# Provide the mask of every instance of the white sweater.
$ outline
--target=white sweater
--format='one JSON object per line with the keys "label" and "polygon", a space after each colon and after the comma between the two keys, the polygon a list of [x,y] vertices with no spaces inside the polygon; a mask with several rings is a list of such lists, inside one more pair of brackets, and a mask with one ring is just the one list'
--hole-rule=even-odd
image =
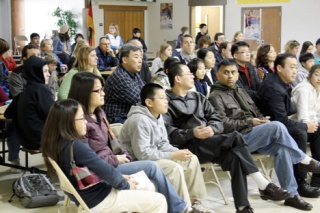
{"label": "white sweater", "polygon": [[315,89],[310,82],[306,79],[305,79],[295,87],[294,88],[292,92],[292,102],[296,105],[297,109],[297,113],[293,115],[292,115],[291,119],[295,120],[299,122],[305,122],[313,120],[315,120],[314,116],[317,116],[318,120],[320,120],[320,91]]}

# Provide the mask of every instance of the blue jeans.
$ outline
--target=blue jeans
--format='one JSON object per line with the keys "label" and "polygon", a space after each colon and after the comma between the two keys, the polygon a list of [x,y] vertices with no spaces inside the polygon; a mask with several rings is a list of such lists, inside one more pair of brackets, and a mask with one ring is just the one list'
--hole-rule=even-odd
{"label": "blue jeans", "polygon": [[124,124],[125,120],[126,122],[127,117],[121,117],[117,116],[119,117],[114,117],[110,120],[110,124],[115,123],[120,123]]}
{"label": "blue jeans", "polygon": [[282,123],[275,121],[260,125],[256,126],[249,132],[244,134],[243,136],[245,140],[248,144],[248,149],[252,152],[256,151],[260,153],[269,155],[274,156],[274,160],[275,170],[279,180],[281,187],[290,191],[294,195],[298,195],[297,188],[297,183],[293,171],[293,164],[296,164],[306,157],[306,154],[301,151],[294,140],[288,132],[286,127]]}
{"label": "blue jeans", "polygon": [[12,122],[6,122],[6,129],[7,139],[7,143],[9,154],[8,160],[11,161],[13,161],[19,159],[20,143],[16,135],[16,133]]}
{"label": "blue jeans", "polygon": [[133,174],[142,170],[144,170],[146,174],[149,178],[155,184],[157,191],[165,196],[168,206],[168,212],[171,213],[181,213],[186,208],[187,204],[182,198],[180,198],[176,191],[173,187],[169,180],[167,179],[159,165],[155,162],[151,161],[137,161],[128,163],[124,164],[120,164],[117,168],[120,173],[128,175]]}

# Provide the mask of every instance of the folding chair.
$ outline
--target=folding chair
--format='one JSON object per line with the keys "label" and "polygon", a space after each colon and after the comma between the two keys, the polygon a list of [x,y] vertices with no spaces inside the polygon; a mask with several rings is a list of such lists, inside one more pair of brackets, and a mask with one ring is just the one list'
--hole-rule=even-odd
{"label": "folding chair", "polygon": [[[67,178],[56,162],[49,157],[48,158],[49,162],[51,163],[56,172],[57,173],[60,184],[60,186],[62,190],[71,194],[76,198],[79,203],[78,209],[78,213],[82,213],[83,209],[86,213],[90,213],[90,210],[86,204],[80,196],[76,190]],[[64,209],[66,209],[69,207],[70,203],[70,199],[66,194],[65,196],[64,205]],[[66,212],[66,211],[62,209],[61,211],[59,208],[59,213]]]}
{"label": "folding chair", "polygon": [[260,168],[261,172],[264,176],[269,182],[272,182],[272,178],[271,180],[273,170],[274,168],[274,160],[272,156],[258,153],[252,153],[252,156],[254,160],[257,164],[258,168]]}
{"label": "folding chair", "polygon": [[28,38],[24,35],[16,35],[14,38],[15,43],[14,54],[16,55],[20,55],[20,48],[21,46],[17,43],[23,41],[28,41]]}

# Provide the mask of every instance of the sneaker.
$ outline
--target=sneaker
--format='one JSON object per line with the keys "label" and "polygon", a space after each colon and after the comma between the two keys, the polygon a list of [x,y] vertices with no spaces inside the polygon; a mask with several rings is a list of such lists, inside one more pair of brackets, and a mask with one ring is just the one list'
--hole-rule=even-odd
{"label": "sneaker", "polygon": [[213,210],[208,209],[202,205],[200,201],[195,201],[192,207],[192,211],[193,209],[192,213],[215,213],[215,211]]}
{"label": "sneaker", "polygon": [[[22,171],[20,169],[14,168],[10,168],[10,173],[15,174],[21,173]],[[16,159],[18,160],[10,161],[11,164],[20,166],[20,159]]]}
{"label": "sneaker", "polygon": [[246,207],[242,210],[237,209],[236,212],[237,213],[254,213],[253,209],[254,211],[254,209],[249,206]]}

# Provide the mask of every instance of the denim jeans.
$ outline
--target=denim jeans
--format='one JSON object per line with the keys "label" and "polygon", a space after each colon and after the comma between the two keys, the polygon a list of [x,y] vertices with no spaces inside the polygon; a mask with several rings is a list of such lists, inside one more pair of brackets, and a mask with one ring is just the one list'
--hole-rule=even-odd
{"label": "denim jeans", "polygon": [[11,122],[6,122],[6,129],[7,139],[7,143],[9,154],[8,160],[11,161],[13,161],[19,159],[20,143],[16,135],[16,133],[14,129],[13,123]]}
{"label": "denim jeans", "polygon": [[306,157],[306,154],[301,151],[294,140],[288,132],[286,127],[282,123],[275,121],[273,121],[268,123],[256,126],[249,132],[244,134],[243,136],[245,140],[248,144],[248,149],[252,152],[256,151],[260,153],[269,155],[274,156],[274,160],[275,170],[279,180],[281,187],[290,191],[294,195],[298,195],[297,188],[297,183],[293,171],[293,164],[296,164]]}
{"label": "denim jeans", "polygon": [[121,117],[117,116],[119,117],[113,117],[110,121],[109,120],[110,124],[115,123],[120,123],[124,124],[125,120],[126,122],[127,117]]}
{"label": "denim jeans", "polygon": [[134,161],[136,162],[132,162],[124,164],[118,165],[117,169],[120,173],[128,175],[133,174],[142,170],[144,170],[146,174],[153,183],[155,184],[157,191],[165,196],[168,206],[168,212],[171,213],[181,213],[186,208],[187,204],[182,198],[180,198],[170,182],[166,177],[159,165],[155,162],[151,161]]}

